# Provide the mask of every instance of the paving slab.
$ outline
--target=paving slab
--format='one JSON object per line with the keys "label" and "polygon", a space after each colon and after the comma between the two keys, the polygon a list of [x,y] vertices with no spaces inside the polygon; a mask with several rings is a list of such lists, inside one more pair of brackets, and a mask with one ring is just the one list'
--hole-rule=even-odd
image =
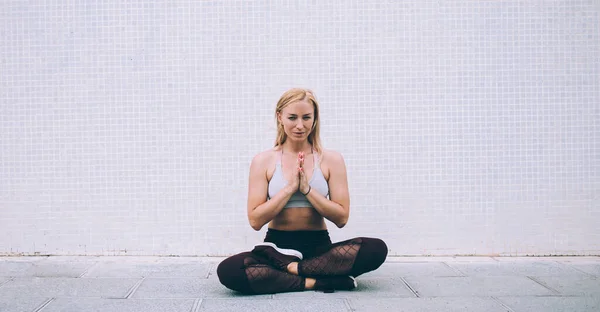
{"label": "paving slab", "polygon": [[[97,262],[122,262],[143,263],[156,263],[160,261],[163,257],[159,256],[95,256],[92,258],[95,258]],[[76,258],[78,257],[73,257]]]}
{"label": "paving slab", "polygon": [[416,297],[414,293],[408,288],[401,278],[369,278],[360,276],[356,278],[358,285],[358,287],[350,291],[336,291],[333,293],[326,293],[319,291],[306,291],[302,292],[280,293],[272,295],[276,299],[305,298],[321,299],[330,298],[361,298],[377,296],[378,298],[391,297]]}
{"label": "paving slab", "polygon": [[34,267],[20,275],[22,277],[28,276],[31,277],[78,277],[84,274],[87,270],[93,266],[93,263],[83,262],[76,262],[68,263],[70,262],[48,260],[48,261],[41,262],[34,264]]}
{"label": "paving slab", "polygon": [[501,262],[507,262],[516,261],[523,262],[530,261],[537,262],[541,261],[562,262],[589,262],[598,263],[600,260],[600,256],[520,256],[516,257],[508,256],[501,257],[494,257],[495,260]]}
{"label": "paving slab", "polygon": [[27,294],[33,297],[91,297],[114,298],[124,298],[128,292],[140,279],[110,278],[90,278],[86,279],[82,278],[62,278],[18,277],[6,283],[0,287],[0,297],[12,297],[21,294]]}
{"label": "paving slab", "polygon": [[349,311],[344,299],[285,299],[273,300],[267,299],[245,300],[219,299],[203,299],[201,303],[199,311],[222,312],[261,312],[265,311],[290,312],[313,312],[317,311],[340,312],[345,312]]}
{"label": "paving slab", "polygon": [[216,271],[218,264],[213,264],[210,269],[208,274],[207,279],[214,281],[219,282],[218,276]]}
{"label": "paving slab", "polygon": [[547,276],[543,277],[535,277],[535,279],[547,286],[557,291],[560,295],[577,296],[595,296],[600,297],[600,278],[590,277],[568,276]]}
{"label": "paving slab", "polygon": [[592,256],[499,256],[497,257],[492,257],[495,261],[500,262],[541,262],[545,261],[550,262],[573,261],[578,261],[585,260],[594,261],[596,262],[600,260],[600,257]]}
{"label": "paving slab", "polygon": [[556,262],[564,264],[587,274],[591,276],[600,277],[600,256],[584,256],[580,257],[551,257],[548,259],[554,259]]}
{"label": "paving slab", "polygon": [[23,261],[5,260],[0,262],[0,276],[5,277],[14,277],[26,275],[28,271],[34,267],[34,261]]}
{"label": "paving slab", "polygon": [[83,311],[90,312],[104,312],[108,311],[115,312],[180,312],[190,312],[198,300],[190,299],[146,299],[142,300],[134,299],[101,299],[67,298],[57,298],[49,303],[41,312],[79,312]]}
{"label": "paving slab", "polygon": [[452,298],[388,298],[366,299],[368,298],[358,299],[354,298],[348,299],[349,305],[353,311],[358,312],[384,311],[405,312],[437,312],[441,311],[448,312],[506,312],[506,308],[501,304],[492,298],[468,297]]}
{"label": "paving slab", "polygon": [[47,257],[40,259],[35,259],[31,261],[4,261],[0,262],[0,275],[18,277],[79,277],[96,263],[92,260],[85,259],[84,257],[77,259],[67,259],[59,257]]}
{"label": "paving slab", "polygon": [[17,293],[10,296],[6,296],[0,295],[0,311],[13,312],[30,312],[43,305],[45,302],[50,300],[50,297],[33,297],[26,293]]}
{"label": "paving slab", "polygon": [[515,312],[528,312],[532,311],[547,312],[596,312],[600,311],[600,297],[499,297],[498,299]]}
{"label": "paving slab", "polygon": [[591,276],[598,277],[600,277],[600,263],[573,263],[571,264],[567,264],[571,267],[575,269],[585,273]]}
{"label": "paving slab", "polygon": [[513,261],[509,262],[499,262],[493,263],[489,262],[485,263],[452,263],[448,265],[467,276],[563,276],[567,275],[572,276],[578,276],[587,277],[589,275],[573,268],[565,264],[548,261]]}
{"label": "paving slab", "polygon": [[392,278],[412,276],[462,276],[462,274],[446,264],[442,262],[397,262],[393,263],[384,263],[376,270],[363,274],[359,278],[387,277]]}
{"label": "paving slab", "polygon": [[484,277],[472,276],[464,277],[407,277],[406,280],[411,287],[422,297],[475,296],[535,296],[552,295],[556,293],[526,277],[518,276],[488,276]]}
{"label": "paving slab", "polygon": [[247,296],[237,292],[228,289],[219,283],[218,280],[214,280],[195,278],[145,278],[131,297],[139,299],[146,298],[228,298],[251,299],[269,299],[273,296],[271,295]]}
{"label": "paving slab", "polygon": [[[378,269],[358,277],[358,288],[352,291],[337,291],[331,294],[313,291],[253,296],[244,295],[228,289],[219,283],[215,270],[221,258],[185,257],[150,257],[114,256],[92,257],[0,257],[0,311],[32,311],[44,305],[40,312],[55,311],[190,311],[387,311],[511,311],[515,312],[524,311],[599,311],[600,285],[600,257],[392,257]],[[51,277],[38,277],[30,275],[47,275]]]}
{"label": "paving slab", "polygon": [[3,262],[33,262],[47,259],[50,256],[0,256],[0,263]]}
{"label": "paving slab", "polygon": [[411,256],[388,256],[386,259],[386,263],[403,262],[468,262],[466,263],[475,262],[496,262],[499,261],[492,257],[480,256],[472,256],[474,257],[466,256]]}
{"label": "paving slab", "polygon": [[208,278],[209,271],[213,264],[205,261],[183,260],[157,260],[152,262],[136,260],[124,261],[123,259],[115,261],[105,261],[98,263],[85,274],[84,277],[129,277],[133,278],[152,277],[189,277]]}

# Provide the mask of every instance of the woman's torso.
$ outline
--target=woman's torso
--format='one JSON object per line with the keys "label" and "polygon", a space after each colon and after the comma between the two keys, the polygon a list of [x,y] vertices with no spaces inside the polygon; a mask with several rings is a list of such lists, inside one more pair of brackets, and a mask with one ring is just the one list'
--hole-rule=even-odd
{"label": "woman's torso", "polygon": [[[293,207],[289,208],[284,208],[269,224],[269,228],[285,231],[306,230],[323,230],[327,229],[324,219],[313,207]],[[267,179],[269,183],[276,174],[280,174],[280,178],[287,184],[290,180],[292,173],[296,171],[296,155],[282,154],[280,148],[273,150],[267,171]],[[307,180],[310,181],[314,178],[321,178],[328,182],[329,172],[326,163],[319,162],[317,157],[311,153],[305,156],[304,165],[304,170],[307,174]],[[323,175],[318,177],[314,175]]]}

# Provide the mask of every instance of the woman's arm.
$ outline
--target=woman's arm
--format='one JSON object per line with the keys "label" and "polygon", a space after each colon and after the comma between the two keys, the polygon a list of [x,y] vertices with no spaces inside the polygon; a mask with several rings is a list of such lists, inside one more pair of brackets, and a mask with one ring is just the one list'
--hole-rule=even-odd
{"label": "woman's arm", "polygon": [[267,170],[270,158],[266,151],[255,156],[251,162],[249,178],[248,195],[247,210],[249,222],[251,226],[254,230],[258,231],[267,223],[280,213],[287,202],[297,189],[297,184],[290,183],[268,201],[266,197],[268,190]]}
{"label": "woman's arm", "polygon": [[[323,158],[328,164],[330,174],[328,183],[329,187],[329,199],[317,192],[312,190],[306,196],[313,206],[321,215],[335,224],[339,228],[344,227],[349,219],[349,205],[350,203],[346,168],[344,160],[340,153],[333,151],[328,151]],[[307,190],[301,190],[303,193]]]}

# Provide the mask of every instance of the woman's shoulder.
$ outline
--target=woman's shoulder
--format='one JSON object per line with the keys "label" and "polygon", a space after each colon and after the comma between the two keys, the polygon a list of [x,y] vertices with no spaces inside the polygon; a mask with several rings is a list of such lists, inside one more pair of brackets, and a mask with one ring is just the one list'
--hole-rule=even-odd
{"label": "woman's shoulder", "polygon": [[342,154],[338,151],[330,149],[323,149],[321,152],[321,160],[322,162],[335,163],[344,162],[344,159]]}
{"label": "woman's shoulder", "polygon": [[344,156],[341,155],[343,154],[335,150],[329,149],[323,149],[323,151],[321,151],[321,156],[323,159],[328,158],[331,160],[335,161],[339,161],[344,159]]}
{"label": "woman's shoulder", "polygon": [[273,161],[277,154],[278,147],[274,147],[274,148],[267,149],[260,152],[255,155],[252,159],[252,164],[263,166],[267,166]]}

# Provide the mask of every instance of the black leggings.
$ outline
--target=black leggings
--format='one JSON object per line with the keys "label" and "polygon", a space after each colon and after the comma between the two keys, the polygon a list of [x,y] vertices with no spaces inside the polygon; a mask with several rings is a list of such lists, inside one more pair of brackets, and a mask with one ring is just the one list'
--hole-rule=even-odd
{"label": "black leggings", "polygon": [[382,240],[375,238],[360,237],[332,244],[327,230],[317,231],[283,231],[268,229],[264,242],[272,242],[280,248],[293,249],[302,252],[303,257],[298,266],[299,276],[275,269],[266,259],[250,252],[244,252],[227,258],[218,265],[217,274],[221,283],[228,288],[246,294],[262,294],[301,291],[305,289],[305,277],[311,277],[317,279],[324,276],[345,275],[356,277],[364,273],[377,269],[386,259],[388,250],[386,245]]}

